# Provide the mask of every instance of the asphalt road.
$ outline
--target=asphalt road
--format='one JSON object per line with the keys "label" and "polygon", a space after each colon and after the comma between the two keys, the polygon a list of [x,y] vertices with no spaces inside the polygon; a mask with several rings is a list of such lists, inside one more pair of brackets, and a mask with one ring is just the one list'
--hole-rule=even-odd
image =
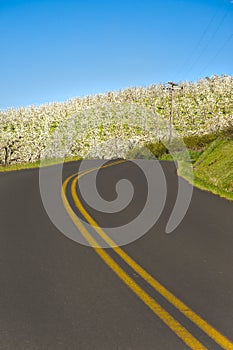
{"label": "asphalt road", "polygon": [[[209,193],[194,189],[192,200],[186,215],[181,223],[172,234],[165,234],[165,228],[177,195],[177,178],[174,163],[162,162],[168,188],[168,193],[165,207],[157,223],[142,237],[134,242],[121,247],[123,252],[165,289],[155,288],[144,278],[120,257],[118,253],[112,249],[95,249],[77,243],[68,238],[55,227],[47,215],[40,196],[38,169],[29,170],[0,174],[0,350],[129,350],[224,349],[233,349],[233,232],[232,215],[233,203],[215,196]],[[141,172],[130,161],[100,170],[97,180],[98,190],[105,199],[110,201],[116,198],[115,183],[123,177],[131,180],[136,190],[131,204],[119,214],[105,214],[92,209],[80,199],[84,209],[105,231],[105,227],[114,227],[127,223],[140,213],[147,196],[147,189]],[[64,179],[78,171],[79,162],[65,164],[63,175]],[[66,195],[67,201],[78,217],[84,219],[85,215],[79,213],[71,194],[71,189],[68,184]],[[190,309],[194,312],[193,320],[189,319]],[[174,300],[178,300],[185,304],[179,307]],[[91,168],[95,164],[90,161],[87,166]],[[170,296],[166,299],[166,291],[170,292]],[[110,266],[111,261],[115,261],[115,265]],[[77,188],[77,195],[81,197]]]}

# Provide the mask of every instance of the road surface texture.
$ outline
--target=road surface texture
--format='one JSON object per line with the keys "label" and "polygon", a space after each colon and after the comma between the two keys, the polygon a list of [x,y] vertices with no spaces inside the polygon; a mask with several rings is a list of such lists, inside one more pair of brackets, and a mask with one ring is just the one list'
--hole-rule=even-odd
{"label": "road surface texture", "polygon": [[[161,162],[166,178],[168,193],[165,207],[157,223],[141,238],[116,250],[112,249],[97,249],[82,245],[68,238],[57,229],[50,220],[43,206],[39,189],[39,170],[35,169],[0,174],[0,350],[134,350],[233,349],[233,226],[232,221],[233,203],[206,192],[194,189],[192,200],[186,215],[181,223],[172,234],[165,234],[165,228],[177,196],[177,178],[175,164],[168,162]],[[73,225],[77,225],[82,217],[86,221],[94,219],[105,231],[105,227],[115,227],[129,221],[142,210],[147,194],[142,175],[131,162],[126,162],[100,170],[97,179],[98,189],[103,198],[110,201],[116,198],[115,186],[118,179],[127,178],[131,180],[135,189],[133,200],[127,208],[119,214],[102,213],[91,208],[83,202],[77,186],[76,193],[85,211],[80,214],[72,196],[69,181],[64,196],[68,209],[77,215]],[[66,163],[63,170],[63,181],[78,171],[79,162]]]}

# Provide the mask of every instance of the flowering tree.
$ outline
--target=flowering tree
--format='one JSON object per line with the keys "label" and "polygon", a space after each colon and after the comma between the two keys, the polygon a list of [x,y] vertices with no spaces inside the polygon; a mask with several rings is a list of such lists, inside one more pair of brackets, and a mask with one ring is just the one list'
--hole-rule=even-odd
{"label": "flowering tree", "polygon": [[[126,149],[162,138],[164,134],[162,123],[170,118],[170,96],[161,84],[147,87],[130,88],[116,92],[110,92],[82,98],[76,98],[60,103],[50,103],[39,107],[31,106],[26,108],[10,109],[0,112],[0,164],[6,164],[16,162],[26,162],[39,160],[45,157],[52,157],[59,156],[56,150],[57,143],[61,142],[60,137],[56,131],[60,127],[64,132],[63,143],[70,139],[70,146],[67,152],[68,156],[96,157],[100,158],[105,157],[124,156]],[[177,132],[182,136],[201,134],[218,131],[233,123],[233,77],[223,75],[202,79],[195,83],[185,82],[180,83],[181,90],[177,90],[174,95],[174,126]],[[48,147],[48,140],[50,140],[49,152],[44,150]]]}

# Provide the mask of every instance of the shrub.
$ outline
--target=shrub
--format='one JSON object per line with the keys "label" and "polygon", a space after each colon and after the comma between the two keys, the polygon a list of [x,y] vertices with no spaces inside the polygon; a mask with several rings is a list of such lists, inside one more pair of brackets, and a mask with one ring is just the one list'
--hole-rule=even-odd
{"label": "shrub", "polygon": [[153,143],[151,143],[147,144],[147,147],[152,154],[157,158],[160,158],[166,154],[170,153],[169,152],[165,145],[160,141]]}
{"label": "shrub", "polygon": [[192,150],[197,151],[197,150],[201,151],[205,149],[209,144],[218,138],[218,134],[214,133],[209,134],[201,135],[185,136],[183,139],[184,142],[186,146],[189,150]]}
{"label": "shrub", "polygon": [[137,146],[135,147],[127,153],[126,158],[129,159],[155,159],[156,156],[151,152],[147,146]]}
{"label": "shrub", "polygon": [[233,137],[233,122],[232,122],[229,124],[230,125],[226,127],[222,130],[221,135],[224,137],[228,137],[226,138],[232,139]]}

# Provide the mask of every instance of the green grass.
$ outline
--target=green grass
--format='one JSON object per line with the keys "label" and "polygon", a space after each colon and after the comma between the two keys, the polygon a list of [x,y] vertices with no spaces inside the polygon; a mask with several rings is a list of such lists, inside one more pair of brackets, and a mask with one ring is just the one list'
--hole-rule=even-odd
{"label": "green grass", "polygon": [[6,166],[0,166],[0,172],[5,172],[21,170],[28,169],[38,168],[41,166],[49,166],[68,162],[80,160],[83,158],[77,156],[75,157],[68,157],[64,159],[59,158],[55,159],[47,159],[40,163],[40,161],[14,164],[10,164]]}
{"label": "green grass", "polygon": [[[196,160],[193,165],[194,173],[194,179],[193,184],[200,189],[209,191],[215,194],[230,200],[233,200],[233,137],[229,138],[219,138],[212,142],[200,156]],[[190,182],[192,182],[189,175],[186,170],[184,161],[179,161],[178,174]]]}

